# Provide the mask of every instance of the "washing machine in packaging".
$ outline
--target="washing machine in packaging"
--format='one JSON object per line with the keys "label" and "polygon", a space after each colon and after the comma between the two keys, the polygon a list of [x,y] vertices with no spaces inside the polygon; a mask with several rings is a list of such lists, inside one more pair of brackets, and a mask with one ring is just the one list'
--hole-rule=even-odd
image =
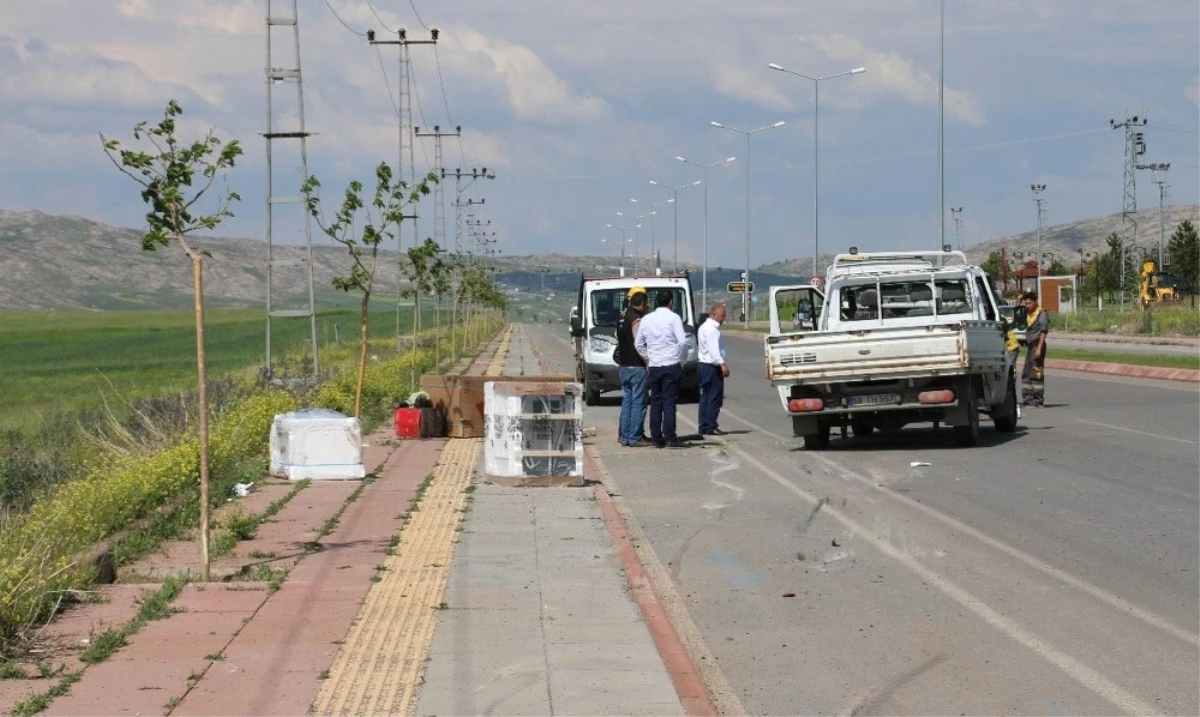
{"label": "washing machine in packaging", "polygon": [[306,409],[295,412],[277,415],[273,423],[270,438],[271,475],[293,481],[308,480],[345,480],[362,479],[365,475],[362,454],[361,426],[358,420],[335,411],[324,409]]}

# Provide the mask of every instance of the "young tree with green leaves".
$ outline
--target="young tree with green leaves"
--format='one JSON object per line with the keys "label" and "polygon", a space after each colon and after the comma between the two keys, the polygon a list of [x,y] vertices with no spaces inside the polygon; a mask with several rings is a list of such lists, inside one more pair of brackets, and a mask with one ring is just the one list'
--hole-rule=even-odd
{"label": "young tree with green leaves", "polygon": [[363,198],[363,184],[356,180],[352,181],[343,195],[342,205],[329,222],[323,216],[320,197],[313,194],[322,186],[315,176],[307,178],[302,187],[308,211],[325,234],[347,249],[351,262],[348,274],[332,279],[333,287],[348,293],[361,292],[360,315],[360,349],[354,407],[354,417],[361,418],[361,405],[369,342],[369,310],[381,244],[393,238],[392,227],[398,231],[405,216],[405,209],[417,204],[422,196],[428,195],[437,178],[430,172],[423,181],[411,187],[401,179],[393,179],[393,169],[385,163],[380,163],[375,170],[375,189],[368,204]]}
{"label": "young tree with green leaves", "polygon": [[1190,220],[1184,220],[1176,227],[1169,240],[1168,247],[1171,272],[1181,279],[1186,286],[1186,290],[1194,296],[1200,288],[1197,283],[1200,279],[1200,238],[1194,225]]}
{"label": "young tree with green leaves", "polygon": [[[433,238],[426,238],[423,244],[406,249],[408,261],[405,265],[405,274],[410,283],[410,287],[404,293],[405,297],[412,296],[414,303],[414,317],[413,330],[414,342],[420,329],[420,325],[418,316],[420,309],[420,294],[432,295],[433,289],[433,267],[441,248]],[[410,381],[415,384],[416,380],[414,367],[410,376]]]}
{"label": "young tree with green leaves", "polygon": [[[103,151],[118,169],[142,187],[141,198],[151,208],[146,214],[148,229],[142,238],[142,251],[150,251],[176,244],[192,265],[193,293],[197,355],[199,459],[201,581],[209,580],[209,415],[204,325],[203,260],[209,253],[194,246],[188,237],[199,230],[211,231],[232,215],[229,206],[241,197],[225,185],[225,177],[243,151],[237,140],[222,142],[211,128],[203,138],[188,141],[177,137],[178,117],[184,113],[180,104],[172,99],[167,102],[161,120],[152,125],[145,121],[137,123],[132,132],[134,141],[143,144],[141,149],[126,148],[118,141],[100,135]],[[218,178],[222,181],[222,190],[211,192]]]}
{"label": "young tree with green leaves", "polygon": [[454,269],[453,260],[447,260],[445,251],[439,248],[435,255],[430,269],[431,277],[431,287],[435,302],[435,364],[440,366],[441,308],[445,296],[451,291]]}

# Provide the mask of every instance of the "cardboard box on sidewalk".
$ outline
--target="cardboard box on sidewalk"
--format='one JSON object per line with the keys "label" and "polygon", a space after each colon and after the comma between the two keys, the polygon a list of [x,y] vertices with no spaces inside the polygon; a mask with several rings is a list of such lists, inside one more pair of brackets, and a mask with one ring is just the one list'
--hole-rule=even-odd
{"label": "cardboard box on sidewalk", "polygon": [[447,437],[456,438],[484,437],[484,384],[489,381],[526,382],[550,382],[554,383],[573,382],[575,377],[568,374],[560,374],[520,376],[494,376],[447,374],[426,374],[421,377],[420,390],[429,395],[433,407],[444,415],[447,428]]}

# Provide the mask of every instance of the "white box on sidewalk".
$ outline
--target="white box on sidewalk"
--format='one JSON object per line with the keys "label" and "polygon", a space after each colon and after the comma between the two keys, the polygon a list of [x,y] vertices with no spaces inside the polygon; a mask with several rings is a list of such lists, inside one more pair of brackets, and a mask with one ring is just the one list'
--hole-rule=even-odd
{"label": "white box on sidewalk", "polygon": [[534,478],[567,477],[583,479],[584,467],[582,418],[583,386],[576,382],[537,382],[491,381],[484,385],[484,414],[485,472],[490,476],[513,478]]}
{"label": "white box on sidewalk", "polygon": [[358,419],[328,409],[305,409],[275,416],[270,435],[270,475],[294,481],[311,480],[351,480],[366,477],[362,457],[361,427]]}

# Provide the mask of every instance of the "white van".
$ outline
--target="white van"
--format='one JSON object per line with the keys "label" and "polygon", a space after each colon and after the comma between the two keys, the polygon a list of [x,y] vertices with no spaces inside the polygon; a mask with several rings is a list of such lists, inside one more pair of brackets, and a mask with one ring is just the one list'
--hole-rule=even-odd
{"label": "white van", "polygon": [[621,390],[618,367],[612,357],[617,344],[616,331],[620,318],[627,307],[629,290],[636,286],[644,287],[652,309],[655,295],[661,290],[670,290],[674,295],[673,308],[683,321],[689,344],[680,390],[680,402],[696,402],[699,398],[696,338],[697,317],[689,275],[685,274],[641,277],[623,276],[581,277],[576,309],[572,313],[571,334],[575,341],[576,377],[585,386],[585,404],[596,405],[602,393]]}

